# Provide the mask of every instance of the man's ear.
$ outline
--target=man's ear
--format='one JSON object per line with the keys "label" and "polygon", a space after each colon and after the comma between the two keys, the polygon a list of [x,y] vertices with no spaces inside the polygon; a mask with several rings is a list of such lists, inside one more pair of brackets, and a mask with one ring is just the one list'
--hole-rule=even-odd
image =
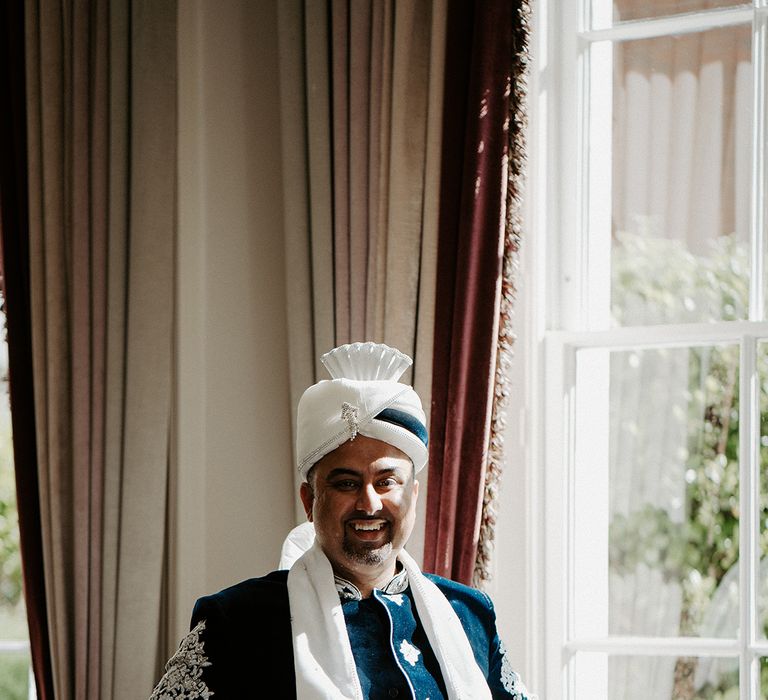
{"label": "man's ear", "polygon": [[314,494],[309,482],[303,482],[300,487],[300,497],[303,504],[308,521],[312,522],[313,519],[312,514],[312,508],[314,500]]}

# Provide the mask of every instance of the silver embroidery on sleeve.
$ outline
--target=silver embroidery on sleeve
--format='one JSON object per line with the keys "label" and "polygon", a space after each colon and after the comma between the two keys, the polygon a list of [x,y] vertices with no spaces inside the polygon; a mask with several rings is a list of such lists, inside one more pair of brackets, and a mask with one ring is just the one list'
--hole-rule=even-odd
{"label": "silver embroidery on sleeve", "polygon": [[513,700],[528,700],[528,692],[523,683],[519,674],[513,670],[511,663],[507,654],[507,651],[503,641],[500,641],[499,651],[502,657],[501,664],[501,681],[504,688],[511,696]]}
{"label": "silver embroidery on sleeve", "polygon": [[204,668],[211,665],[204,653],[204,644],[200,637],[202,632],[205,628],[205,620],[201,620],[182,640],[178,650],[166,665],[166,672],[154,690],[149,700],[207,700],[214,695],[201,678]]}

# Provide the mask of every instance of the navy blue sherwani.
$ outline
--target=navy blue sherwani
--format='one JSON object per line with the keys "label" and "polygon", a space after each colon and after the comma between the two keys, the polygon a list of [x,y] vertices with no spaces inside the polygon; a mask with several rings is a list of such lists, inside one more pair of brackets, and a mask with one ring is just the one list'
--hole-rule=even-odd
{"label": "navy blue sherwani", "polygon": [[[192,630],[168,665],[166,674],[153,694],[152,700],[169,697],[233,700],[256,698],[295,699],[293,652],[286,570],[280,570],[262,577],[247,580],[197,601],[192,615]],[[336,583],[363,692],[367,700],[415,699],[441,700],[448,697],[442,675],[417,612],[405,572],[401,572],[386,587],[364,600],[354,585],[337,576]],[[528,700],[528,696],[517,674],[512,670],[496,630],[495,614],[490,598],[484,593],[441,577],[424,574],[433,581],[449,601],[463,626],[478,665],[487,679],[494,699]],[[186,694],[177,695],[182,686]]]}

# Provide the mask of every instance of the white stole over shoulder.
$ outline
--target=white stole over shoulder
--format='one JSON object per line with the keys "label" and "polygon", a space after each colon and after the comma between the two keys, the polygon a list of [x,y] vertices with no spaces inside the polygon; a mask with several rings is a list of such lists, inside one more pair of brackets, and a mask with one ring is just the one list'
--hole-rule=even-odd
{"label": "white stole over shoulder", "polygon": [[[288,589],[292,628],[297,700],[364,700],[331,565],[316,541],[294,564],[288,573]],[[435,584],[424,576],[416,563],[404,550],[397,557],[406,570],[418,613],[441,669],[450,700],[490,700],[491,696],[485,677],[475,661],[469,641],[459,620],[449,602]]]}

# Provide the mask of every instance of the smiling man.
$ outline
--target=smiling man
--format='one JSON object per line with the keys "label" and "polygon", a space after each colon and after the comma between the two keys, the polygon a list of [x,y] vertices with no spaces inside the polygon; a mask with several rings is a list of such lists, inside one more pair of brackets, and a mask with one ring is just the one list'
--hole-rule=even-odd
{"label": "smiling man", "polygon": [[427,431],[420,399],[413,388],[398,381],[412,360],[398,351],[381,344],[360,343],[338,347],[321,358],[332,378],[309,387],[299,402],[297,424],[297,467],[303,479],[300,492],[311,531],[305,550],[289,568],[238,584],[196,602],[191,629],[150,699],[193,699],[298,698],[302,700],[387,700],[391,698],[434,700],[459,698],[525,700],[529,697],[511,666],[497,634],[493,606],[485,594],[447,579],[423,573],[404,548],[413,528],[419,491],[416,475],[427,462]]}
{"label": "smiling man", "polygon": [[413,464],[408,456],[397,448],[379,440],[360,435],[356,439],[347,441],[324,457],[311,469],[308,480],[302,484],[300,495],[310,522],[314,522],[317,542],[331,562],[336,573],[355,583],[366,598],[376,588],[381,588],[394,576],[397,555],[402,549],[413,528],[418,490]]}

